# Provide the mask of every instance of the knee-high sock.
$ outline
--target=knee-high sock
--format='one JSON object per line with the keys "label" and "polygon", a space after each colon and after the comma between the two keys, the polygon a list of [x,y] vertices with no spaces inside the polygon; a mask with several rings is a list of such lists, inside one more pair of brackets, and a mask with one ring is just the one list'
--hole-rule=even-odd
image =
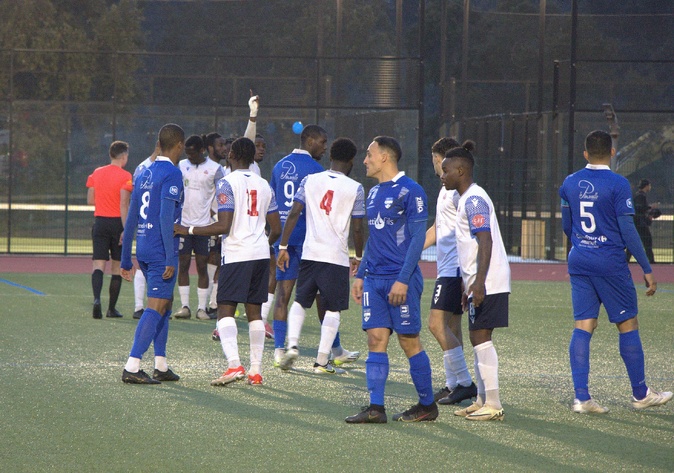
{"label": "knee-high sock", "polygon": [[432,385],[432,375],[430,361],[428,356],[425,351],[422,351],[409,358],[410,370],[411,377],[418,394],[420,404],[425,405],[433,404],[434,400]]}
{"label": "knee-high sock", "polygon": [[208,289],[206,288],[199,288],[198,286],[197,290],[198,300],[198,309],[206,310],[208,301]]}
{"label": "knee-high sock", "polygon": [[481,406],[485,404],[485,386],[480,372],[479,365],[477,357],[474,357],[474,366],[475,376],[477,388],[477,392],[476,403]]}
{"label": "knee-high sock", "polygon": [[237,337],[238,331],[234,317],[224,317],[217,322],[217,326],[224,355],[227,360],[229,368],[234,368],[241,365],[240,360]]}
{"label": "knee-high sock", "polygon": [[291,306],[288,314],[287,327],[288,347],[298,346],[298,342],[305,318],[305,310],[296,300]]}
{"label": "knee-high sock", "polygon": [[340,335],[339,331],[338,331],[335,336],[334,340],[332,344],[332,348],[340,351],[340,355],[343,350],[341,350],[341,344]]}
{"label": "knee-high sock", "polygon": [[474,347],[475,356],[478,360],[479,370],[485,389],[485,404],[497,409],[502,407],[500,402],[498,376],[498,357],[494,346],[491,340]]}
{"label": "knee-high sock", "polygon": [[190,287],[189,285],[185,286],[179,286],[179,292],[181,303],[181,307],[189,307],[189,303]]}
{"label": "knee-high sock", "polygon": [[153,343],[155,356],[155,368],[164,372],[168,370],[166,354],[166,349],[169,325],[169,318],[171,314],[171,310],[167,310],[159,322]]}
{"label": "knee-high sock", "polygon": [[340,312],[330,311],[326,311],[324,319],[321,328],[321,334],[316,362],[322,365],[327,364],[331,348],[338,331],[340,323]]}
{"label": "knee-high sock", "polygon": [[114,310],[121,290],[122,280],[121,275],[112,275],[111,280],[109,287],[109,301],[108,310]]}
{"label": "knee-high sock", "polygon": [[147,308],[139,321],[135,332],[133,345],[130,354],[130,358],[142,359],[143,354],[147,351],[157,332],[157,327],[161,319],[161,315],[155,310]]}
{"label": "knee-high sock", "polygon": [[581,401],[586,401],[590,399],[588,387],[590,364],[590,342],[592,333],[576,328],[573,331],[569,347],[569,351],[571,371],[574,386],[575,398]]}
{"label": "knee-high sock", "polygon": [[276,349],[283,349],[285,345],[286,338],[288,325],[287,321],[275,320],[273,321],[274,339],[274,345]]}
{"label": "knee-high sock", "polygon": [[93,271],[91,277],[93,294],[95,300],[100,300],[103,282],[103,271],[97,269]]}
{"label": "knee-high sock", "polygon": [[634,398],[638,400],[644,398],[647,394],[647,387],[645,379],[645,366],[643,349],[638,329],[637,330],[619,334],[619,351],[626,367],[631,384]]}
{"label": "knee-high sock", "polygon": [[448,384],[448,386],[453,389],[459,385],[466,386],[470,386],[472,381],[468,370],[462,346],[458,346],[446,351],[443,357],[443,360],[445,364],[446,374],[447,372],[447,367],[451,373],[447,380],[449,382],[454,382],[453,386]]}
{"label": "knee-high sock", "polygon": [[370,394],[370,404],[384,406],[384,400],[385,386],[389,371],[389,360],[386,352],[369,352],[366,362],[366,375],[367,387]]}
{"label": "knee-high sock", "polygon": [[262,304],[261,309],[261,316],[263,323],[267,324],[269,313],[270,311],[273,306],[274,294],[272,293],[268,293],[268,298],[266,302]]}
{"label": "knee-high sock", "polygon": [[212,286],[211,295],[210,293],[209,302],[209,307],[213,308],[217,308],[217,301],[218,283],[219,282],[215,281]]}
{"label": "knee-high sock", "polygon": [[144,306],[144,298],[146,291],[146,281],[143,272],[139,270],[137,270],[134,277],[134,298],[135,304],[134,311],[142,310]]}
{"label": "knee-high sock", "polygon": [[261,368],[265,338],[265,332],[264,323],[260,320],[254,320],[249,323],[250,362],[249,374],[253,375],[261,373]]}

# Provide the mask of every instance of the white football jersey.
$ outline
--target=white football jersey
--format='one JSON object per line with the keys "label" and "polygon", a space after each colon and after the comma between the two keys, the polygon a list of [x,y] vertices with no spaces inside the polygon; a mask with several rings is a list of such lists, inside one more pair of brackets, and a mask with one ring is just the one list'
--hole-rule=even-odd
{"label": "white football jersey", "polygon": [[211,224],[211,210],[213,201],[215,197],[216,184],[223,176],[222,166],[206,157],[205,162],[195,165],[187,159],[179,161],[179,167],[183,175],[184,193],[185,198],[182,213],[182,225],[187,226],[205,226]]}
{"label": "white football jersey", "polygon": [[228,263],[269,259],[270,253],[268,239],[265,232],[266,218],[267,214],[278,211],[273,191],[266,180],[249,170],[235,170],[218,182],[217,197],[219,212],[228,211],[234,213],[230,231],[222,241],[221,255],[223,264]]}
{"label": "white football jersey", "polygon": [[456,205],[458,202],[458,193],[454,190],[447,190],[443,185],[437,199],[435,224],[436,236],[437,268],[437,277],[457,277],[459,266],[456,242]]}
{"label": "white football jersey", "polygon": [[302,259],[330,263],[349,267],[348,241],[351,218],[363,218],[365,214],[363,185],[339,172],[329,170],[322,172],[308,175],[302,181],[293,200],[304,203],[306,216],[306,235],[302,252]]}
{"label": "white football jersey", "polygon": [[261,171],[259,166],[257,162],[254,161],[250,164],[249,169],[249,170],[253,172],[259,176],[261,176]]}
{"label": "white football jersey", "polygon": [[501,235],[493,203],[484,189],[474,183],[459,198],[457,206],[456,235],[459,262],[466,292],[475,280],[477,269],[478,243],[474,234],[483,231],[490,231],[492,239],[492,251],[490,263],[485,283],[486,294],[509,293],[511,289],[510,284],[510,270],[506,252]]}

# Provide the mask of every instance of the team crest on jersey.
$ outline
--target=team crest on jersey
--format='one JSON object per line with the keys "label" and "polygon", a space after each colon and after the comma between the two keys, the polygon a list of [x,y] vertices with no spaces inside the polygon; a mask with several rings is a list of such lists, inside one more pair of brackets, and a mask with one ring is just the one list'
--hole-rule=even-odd
{"label": "team crest on jersey", "polygon": [[369,321],[371,314],[371,312],[369,308],[365,309],[363,309],[363,319],[365,322]]}
{"label": "team crest on jersey", "polygon": [[407,305],[402,305],[401,304],[400,309],[401,318],[409,318],[410,316],[409,306]]}
{"label": "team crest on jersey", "polygon": [[626,201],[626,203],[627,207],[631,209],[632,207],[633,209],[632,199],[630,198],[629,197]]}
{"label": "team crest on jersey", "polygon": [[189,179],[185,178],[184,181],[184,187],[189,187]]}
{"label": "team crest on jersey", "polygon": [[585,180],[579,180],[578,185],[581,190],[579,194],[579,200],[597,200],[599,196],[597,192],[595,192],[595,188],[593,184],[589,181]]}
{"label": "team crest on jersey", "polygon": [[169,190],[169,193],[172,195],[177,196],[179,192],[179,191],[177,186],[171,186]]}
{"label": "team crest on jersey", "polygon": [[219,194],[218,195],[218,202],[220,205],[224,205],[227,201],[227,196],[223,193]]}
{"label": "team crest on jersey", "polygon": [[482,227],[485,223],[485,219],[483,215],[479,214],[477,214],[472,217],[471,223],[474,228],[478,228]]}
{"label": "team crest on jersey", "polygon": [[393,202],[393,198],[391,197],[387,197],[384,202],[384,205],[386,209],[389,209],[391,206]]}

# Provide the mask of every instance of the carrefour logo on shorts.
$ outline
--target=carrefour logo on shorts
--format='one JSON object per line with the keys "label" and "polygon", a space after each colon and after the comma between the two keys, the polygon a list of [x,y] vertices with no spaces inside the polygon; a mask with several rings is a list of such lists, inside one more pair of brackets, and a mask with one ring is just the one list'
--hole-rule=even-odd
{"label": "carrefour logo on shorts", "polygon": [[169,190],[169,193],[172,195],[178,195],[178,187],[176,186],[171,186]]}
{"label": "carrefour logo on shorts", "polygon": [[423,212],[424,207],[424,203],[422,197],[418,196],[414,199],[416,199],[417,212],[419,213]]}

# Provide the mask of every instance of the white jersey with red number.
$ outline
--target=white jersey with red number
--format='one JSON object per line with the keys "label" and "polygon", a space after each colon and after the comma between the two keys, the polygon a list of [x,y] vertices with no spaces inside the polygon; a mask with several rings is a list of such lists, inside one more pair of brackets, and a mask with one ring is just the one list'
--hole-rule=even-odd
{"label": "white jersey with red number", "polygon": [[230,231],[226,237],[222,239],[222,247],[221,254],[223,264],[228,263],[268,259],[270,255],[269,244],[265,233],[266,215],[278,211],[274,193],[266,180],[249,170],[245,169],[233,171],[218,182],[217,196],[218,206],[218,212],[233,212],[233,218]]}
{"label": "white jersey with red number", "polygon": [[456,242],[456,206],[458,202],[458,193],[454,190],[447,190],[443,185],[438,196],[436,210],[436,218],[435,222],[436,232],[437,272],[437,277],[457,277],[459,266]]}
{"label": "white jersey with red number", "polygon": [[492,201],[484,189],[474,183],[460,196],[457,206],[456,235],[458,256],[466,292],[475,280],[477,269],[478,244],[475,234],[484,231],[490,231],[492,240],[492,251],[490,263],[485,282],[486,295],[510,292],[510,269],[506,253]]}
{"label": "white jersey with red number", "polygon": [[349,267],[348,241],[351,218],[363,218],[365,214],[363,185],[339,172],[329,170],[322,172],[308,175],[302,181],[293,199],[304,204],[306,216],[306,235],[303,246],[302,259],[330,263]]}
{"label": "white jersey with red number", "polygon": [[205,226],[211,223],[211,208],[215,195],[217,182],[224,176],[222,166],[207,157],[205,161],[197,165],[193,164],[187,159],[179,161],[179,167],[182,172],[185,198],[182,213],[181,225],[188,226]]}

